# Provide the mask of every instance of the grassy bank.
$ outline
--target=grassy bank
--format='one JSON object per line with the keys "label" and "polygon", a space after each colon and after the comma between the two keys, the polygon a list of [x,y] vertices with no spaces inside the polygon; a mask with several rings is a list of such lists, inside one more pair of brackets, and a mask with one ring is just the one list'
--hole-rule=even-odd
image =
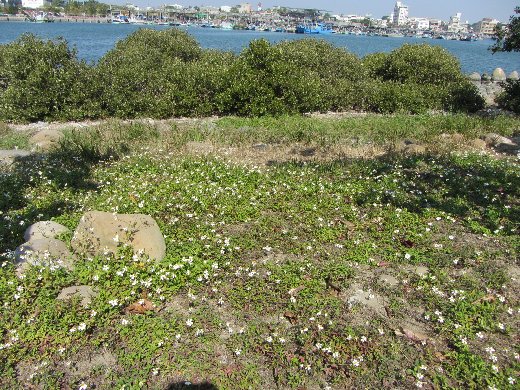
{"label": "grassy bank", "polygon": [[[3,260],[0,276],[0,388],[183,388],[185,381],[220,389],[253,388],[516,388],[520,368],[518,343],[520,272],[518,265],[520,206],[520,172],[516,156],[497,155],[474,140],[490,131],[508,136],[518,135],[520,120],[513,118],[484,119],[462,115],[432,116],[331,117],[233,118],[124,123],[114,120],[89,129],[67,130],[57,150],[18,160],[0,174],[0,251]],[[159,263],[136,258],[123,247],[118,254],[78,259],[73,270],[32,268],[21,279],[16,276],[11,253],[22,242],[25,228],[36,221],[52,219],[74,230],[85,210],[149,214],[156,220],[166,238],[167,254]],[[63,288],[73,285],[90,285],[99,293],[85,309],[77,299],[69,302],[55,299]],[[0,126],[0,145],[25,146],[31,133]],[[127,309],[140,299],[152,302],[156,307],[139,315]],[[419,153],[407,154],[398,147],[405,139],[424,147]],[[61,238],[70,243],[70,233]]]}

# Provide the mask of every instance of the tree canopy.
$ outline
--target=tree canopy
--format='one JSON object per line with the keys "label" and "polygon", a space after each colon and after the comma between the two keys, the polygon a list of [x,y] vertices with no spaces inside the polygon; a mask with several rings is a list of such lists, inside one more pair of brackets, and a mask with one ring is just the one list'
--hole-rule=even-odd
{"label": "tree canopy", "polygon": [[520,51],[520,6],[517,6],[515,9],[516,16],[511,17],[509,22],[505,28],[501,27],[497,29],[497,39],[495,44],[491,48],[493,52],[502,51]]}

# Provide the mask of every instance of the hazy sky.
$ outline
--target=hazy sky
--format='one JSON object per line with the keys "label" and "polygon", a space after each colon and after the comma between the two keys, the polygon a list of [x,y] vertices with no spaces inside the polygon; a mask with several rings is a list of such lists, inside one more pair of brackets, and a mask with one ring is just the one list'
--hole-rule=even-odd
{"label": "hazy sky", "polygon": [[[247,1],[256,7],[260,1],[265,9],[276,5],[303,8],[318,8],[333,11],[333,13],[356,14],[364,15],[369,14],[378,18],[384,15],[390,15],[396,0],[285,0],[165,0],[113,0],[108,2],[115,4],[123,4],[130,2],[141,7],[156,6],[163,4],[200,5],[211,5],[215,6],[228,5],[232,6]],[[485,17],[495,18],[507,23],[516,6],[520,6],[520,0],[403,0],[405,4],[409,6],[410,16],[439,18],[447,21],[450,16],[458,12],[462,12],[462,19],[475,22]]]}

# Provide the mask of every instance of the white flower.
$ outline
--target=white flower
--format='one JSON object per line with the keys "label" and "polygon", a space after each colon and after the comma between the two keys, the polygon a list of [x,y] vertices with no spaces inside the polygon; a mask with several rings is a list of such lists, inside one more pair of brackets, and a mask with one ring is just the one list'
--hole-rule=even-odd
{"label": "white flower", "polygon": [[108,303],[112,306],[115,307],[119,305],[119,303],[117,299],[112,299],[114,300],[110,300]]}
{"label": "white flower", "polygon": [[79,324],[77,328],[80,331],[84,331],[86,328],[86,324],[83,322]]}
{"label": "white flower", "polygon": [[404,257],[405,257],[405,259],[409,260],[411,257],[412,256],[408,253],[406,253]]}
{"label": "white flower", "polygon": [[237,348],[234,352],[235,355],[238,356],[241,354],[241,350]]}
{"label": "white flower", "polygon": [[193,324],[193,320],[194,319],[190,318],[186,321],[186,325],[189,327],[191,327]]}
{"label": "white flower", "polygon": [[129,321],[125,318],[124,317],[121,321],[121,324],[125,326],[129,324]]}
{"label": "white flower", "polygon": [[80,387],[79,385],[78,390],[84,390],[88,389],[88,387],[86,383],[85,382],[81,382]]}
{"label": "white flower", "polygon": [[510,376],[508,379],[509,384],[514,385],[516,381],[513,377]]}

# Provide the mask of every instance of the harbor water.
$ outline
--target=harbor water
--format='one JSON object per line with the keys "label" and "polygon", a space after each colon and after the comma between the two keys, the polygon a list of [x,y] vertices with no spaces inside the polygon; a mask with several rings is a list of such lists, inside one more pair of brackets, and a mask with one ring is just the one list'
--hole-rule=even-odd
{"label": "harbor water", "polygon": [[[500,53],[492,54],[489,47],[493,44],[493,40],[483,40],[471,42],[419,38],[332,34],[313,36],[276,32],[233,30],[224,30],[191,26],[189,27],[180,27],[194,37],[203,48],[209,48],[230,51],[238,53],[246,47],[251,40],[264,38],[272,42],[297,39],[324,39],[361,57],[374,52],[388,52],[407,43],[411,44],[424,43],[443,47],[459,59],[462,71],[466,73],[478,72],[483,73],[490,73],[497,67],[503,68],[508,73],[514,70],[520,71],[520,53]],[[90,63],[95,63],[107,52],[114,47],[116,42],[123,39],[134,31],[140,28],[165,29],[171,27],[149,25],[145,26],[89,23],[53,23],[1,22],[0,27],[0,44],[8,43],[17,39],[22,33],[32,33],[43,38],[51,38],[64,37],[71,47],[75,47],[79,58],[83,59]]]}

